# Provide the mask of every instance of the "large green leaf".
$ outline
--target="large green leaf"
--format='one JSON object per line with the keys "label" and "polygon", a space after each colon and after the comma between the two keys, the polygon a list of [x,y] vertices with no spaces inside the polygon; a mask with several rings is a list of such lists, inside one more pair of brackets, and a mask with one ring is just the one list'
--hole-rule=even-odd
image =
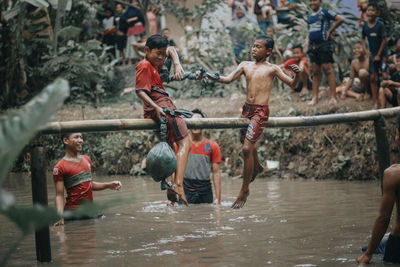
{"label": "large green leaf", "polygon": [[48,86],[38,95],[20,109],[0,117],[0,186],[2,185],[14,161],[22,149],[34,136],[37,131],[40,130],[55,112],[62,105],[64,100],[69,96],[69,86],[67,81],[63,79],[57,79],[56,81]]}
{"label": "large green leaf", "polygon": [[34,6],[41,8],[47,8],[49,5],[47,1],[43,0],[21,0],[21,2],[26,2]]}

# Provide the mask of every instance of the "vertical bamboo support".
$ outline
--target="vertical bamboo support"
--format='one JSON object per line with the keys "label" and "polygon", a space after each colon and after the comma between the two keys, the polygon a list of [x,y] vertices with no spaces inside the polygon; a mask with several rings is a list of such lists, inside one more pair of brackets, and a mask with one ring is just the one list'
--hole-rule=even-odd
{"label": "vertical bamboo support", "polygon": [[[31,170],[32,190],[32,194],[33,204],[40,204],[44,206],[48,205],[47,189],[46,172],[45,160],[43,147],[35,145],[31,152]],[[51,262],[51,256],[50,235],[49,228],[50,227],[46,226],[41,229],[37,230],[35,233],[36,253],[37,259],[40,262]]]}
{"label": "vertical bamboo support", "polygon": [[377,153],[379,165],[379,174],[381,182],[381,190],[383,193],[383,176],[384,170],[390,166],[390,154],[388,141],[385,130],[385,123],[382,117],[374,121],[374,125],[376,141],[377,145]]}

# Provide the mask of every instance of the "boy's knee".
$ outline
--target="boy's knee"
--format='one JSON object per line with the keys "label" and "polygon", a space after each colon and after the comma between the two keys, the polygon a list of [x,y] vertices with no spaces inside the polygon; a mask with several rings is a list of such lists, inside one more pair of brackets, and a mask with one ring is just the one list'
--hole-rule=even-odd
{"label": "boy's knee", "polygon": [[242,153],[243,151],[244,156],[250,155],[251,154],[253,149],[252,145],[247,142],[245,142],[242,148]]}
{"label": "boy's knee", "polygon": [[322,67],[326,75],[328,75],[332,73],[332,65],[330,64],[323,64]]}

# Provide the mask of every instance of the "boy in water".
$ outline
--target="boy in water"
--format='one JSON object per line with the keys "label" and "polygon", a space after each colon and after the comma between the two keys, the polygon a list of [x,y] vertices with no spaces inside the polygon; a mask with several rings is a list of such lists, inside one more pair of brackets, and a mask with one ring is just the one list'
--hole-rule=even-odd
{"label": "boy in water", "polygon": [[[65,133],[60,137],[65,147],[65,155],[55,166],[53,170],[53,175],[55,183],[55,188],[56,192],[55,203],[56,208],[59,214],[61,214],[66,210],[72,210],[76,208],[85,201],[93,201],[93,190],[100,190],[109,189],[120,190],[121,186],[121,181],[114,181],[106,183],[100,183],[92,181],[91,168],[92,162],[89,156],[78,154],[82,151],[83,139],[81,133]],[[64,204],[64,186],[67,191],[67,200]],[[63,219],[54,224],[54,226],[63,225],[64,223]]]}
{"label": "boy in water", "polygon": [[247,61],[241,62],[237,68],[232,73],[227,76],[222,76],[216,81],[222,83],[229,83],[239,78],[242,74],[246,77],[247,87],[247,98],[246,102],[243,106],[241,117],[250,119],[250,123],[247,130],[241,131],[241,141],[243,145],[242,149],[244,157],[244,165],[242,186],[236,201],[233,203],[232,208],[241,208],[245,203],[249,194],[249,184],[255,179],[256,175],[263,171],[263,168],[259,161],[255,143],[259,138],[268,121],[269,113],[269,109],[268,104],[274,78],[277,77],[291,87],[298,83],[299,76],[297,75],[300,71],[297,65],[290,66],[296,76],[292,79],[283,72],[279,66],[270,63],[265,60],[270,56],[275,43],[272,38],[268,36],[258,36],[255,40],[252,47],[251,54],[254,61]]}
{"label": "boy in water", "polygon": [[[396,263],[400,263],[400,187],[400,164],[393,164],[384,171],[383,180],[383,192],[378,215],[373,226],[371,238],[366,251],[364,254],[357,258],[357,262],[362,263],[368,263],[372,258],[374,250],[375,251],[383,237],[389,225],[394,205],[397,205],[397,210],[394,216],[395,221],[394,223],[386,245],[383,259],[385,262]],[[400,116],[398,116],[397,121],[396,137],[395,140],[398,147],[400,148]]]}
{"label": "boy in water", "polygon": [[[354,46],[354,50],[355,59],[352,60],[350,70],[350,76],[348,81],[344,87],[342,91],[341,99],[345,99],[348,96],[356,98],[357,101],[362,101],[365,93],[369,88],[369,82],[370,78],[369,71],[369,61],[361,43],[357,42]],[[363,88],[357,89],[352,87],[354,80],[356,75],[358,75],[360,81]]]}
{"label": "boy in water", "polygon": [[[333,54],[330,38],[333,32],[338,26],[344,22],[344,18],[332,11],[321,7],[321,0],[309,0],[309,5],[312,10],[312,13],[308,15],[308,39],[309,43],[308,48],[308,54],[312,63],[313,77],[312,93],[313,97],[309,105],[314,105],[318,103],[318,97],[319,87],[322,75],[321,67],[327,78],[330,89],[331,97],[330,104],[337,104],[336,93],[336,82],[332,67],[332,63],[334,62],[332,54]],[[331,27],[330,25],[331,19],[335,21]]]}
{"label": "boy in water", "polygon": [[[146,42],[145,49],[146,56],[144,60],[140,61],[136,68],[136,93],[143,102],[144,118],[150,118],[160,124],[162,115],[166,117],[168,130],[167,135],[168,142],[171,146],[174,142],[178,145],[177,160],[177,166],[172,187],[167,193],[176,193],[179,197],[186,205],[188,204],[186,199],[183,187],[183,182],[184,174],[188,158],[189,152],[191,148],[188,135],[188,130],[182,117],[176,116],[172,116],[163,112],[163,108],[167,108],[172,110],[176,110],[174,103],[164,88],[163,83],[159,74],[164,64],[167,53],[168,41],[166,37],[157,34],[149,37]],[[174,62],[175,74],[175,79],[182,79],[182,75],[183,71],[178,61],[174,60],[176,54],[170,54]]]}
{"label": "boy in water", "polygon": [[365,39],[367,36],[369,47],[370,55],[369,60],[370,84],[375,109],[379,108],[378,107],[378,88],[379,72],[385,70],[382,67],[382,61],[386,61],[387,53],[386,44],[387,40],[387,36],[385,26],[383,22],[377,19],[379,15],[379,11],[377,5],[373,3],[368,4],[366,15],[367,15],[367,20],[364,24],[362,30],[362,42],[364,50],[367,51],[366,48]]}

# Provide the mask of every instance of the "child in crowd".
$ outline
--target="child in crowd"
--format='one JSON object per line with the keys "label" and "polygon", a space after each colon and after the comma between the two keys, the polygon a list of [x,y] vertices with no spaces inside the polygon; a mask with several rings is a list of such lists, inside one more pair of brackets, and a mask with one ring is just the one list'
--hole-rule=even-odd
{"label": "child in crowd", "polygon": [[272,16],[273,14],[273,8],[272,8],[270,0],[259,0],[258,3],[258,4],[261,8],[261,11],[263,18],[267,18],[267,16]]}
{"label": "child in crowd", "polygon": [[117,4],[116,7],[116,11],[117,13],[115,17],[114,23],[116,31],[115,36],[115,42],[117,50],[121,59],[121,65],[124,66],[126,65],[125,61],[125,57],[124,50],[126,46],[127,38],[126,34],[128,29],[128,24],[124,18],[122,17],[124,12],[124,8],[122,4]]}
{"label": "child in crowd", "polygon": [[385,26],[383,22],[377,19],[379,15],[379,11],[377,5],[374,3],[369,3],[367,9],[366,14],[367,20],[364,24],[362,30],[362,42],[364,50],[366,50],[365,38],[368,38],[369,49],[370,53],[369,62],[370,86],[374,103],[374,109],[378,108],[378,89],[379,71],[386,71],[382,67],[382,62],[385,62],[387,56],[386,43],[387,39]]}
{"label": "child in crowd", "polygon": [[395,66],[395,70],[391,75],[389,80],[385,80],[381,82],[381,87],[379,90],[379,96],[380,108],[385,108],[386,106],[386,101],[389,101],[392,105],[394,107],[399,106],[400,100],[400,96],[399,92],[400,88],[400,57],[396,62]]}
{"label": "child in crowd", "polygon": [[102,22],[103,24],[103,31],[104,29],[103,36],[103,43],[104,43],[108,46],[114,46],[114,34],[115,30],[114,25],[114,17],[111,9],[109,8],[108,7],[105,11],[105,13],[106,17],[104,18]]}
{"label": "child in crowd", "polygon": [[[92,176],[91,172],[92,162],[89,156],[79,154],[82,150],[83,140],[81,133],[63,133],[61,139],[65,148],[65,155],[55,166],[53,170],[53,176],[55,183],[55,188],[56,192],[55,203],[56,208],[59,214],[63,214],[64,211],[75,209],[85,201],[93,201],[93,190],[100,190],[109,189],[120,190],[121,186],[121,181],[114,181],[106,183],[100,183],[92,181]],[[53,224],[56,226],[65,224],[63,219]],[[67,191],[67,198],[65,204],[64,197],[64,187]]]}
{"label": "child in crowd", "polygon": [[144,59],[145,55],[144,49],[147,39],[147,35],[145,32],[140,34],[140,41],[138,42],[132,42],[131,44],[133,47],[135,51],[139,56],[141,60]]}
{"label": "child in crowd", "polygon": [[[369,61],[361,43],[357,42],[354,46],[354,50],[355,59],[352,60],[350,68],[350,75],[349,79],[346,84],[342,90],[341,98],[344,99],[348,96],[356,98],[357,101],[362,101],[366,92],[369,91],[369,82],[370,78],[369,71]],[[353,86],[354,81],[357,74],[362,86]]]}
{"label": "child in crowd", "polygon": [[249,194],[249,184],[255,179],[256,175],[263,171],[263,167],[260,163],[255,145],[267,123],[269,115],[269,108],[268,104],[274,78],[277,77],[290,86],[294,86],[298,82],[299,76],[297,75],[300,71],[297,65],[290,65],[296,76],[292,79],[285,74],[279,67],[266,61],[271,53],[274,46],[274,42],[272,38],[268,36],[259,36],[254,41],[251,51],[251,55],[254,61],[247,61],[241,62],[237,68],[232,73],[227,76],[222,76],[216,81],[222,83],[229,83],[239,78],[242,74],[246,77],[247,85],[247,98],[246,102],[243,106],[241,117],[250,119],[250,123],[247,130],[241,130],[241,141],[244,143],[242,148],[244,159],[243,181],[241,189],[235,202],[233,203],[232,208],[241,208],[245,203]]}
{"label": "child in crowd", "polygon": [[[157,34],[149,37],[144,48],[146,55],[144,60],[140,61],[136,68],[136,92],[139,98],[143,101],[144,117],[152,119],[158,123],[161,121],[161,116],[166,116],[168,129],[167,136],[168,142],[171,146],[174,142],[178,145],[177,160],[177,166],[175,174],[173,178],[173,190],[186,205],[188,204],[185,195],[183,187],[183,179],[190,149],[191,149],[188,134],[188,130],[182,117],[176,116],[172,116],[164,112],[162,108],[167,108],[172,110],[176,109],[175,105],[164,88],[159,72],[163,66],[167,53],[168,41],[166,37]],[[182,78],[183,69],[182,69],[178,60],[173,58],[175,69],[175,78],[180,79]]]}
{"label": "child in crowd", "polygon": [[396,63],[400,58],[400,38],[398,38],[394,45],[392,49],[394,49],[389,57],[389,72],[390,74],[395,71],[396,71]]}
{"label": "child in crowd", "polygon": [[167,38],[168,42],[169,47],[170,46],[175,46],[176,48],[176,44],[172,38],[169,37],[171,37],[171,33],[169,29],[170,28],[163,28],[161,31],[161,35]]}
{"label": "child in crowd", "polygon": [[[308,54],[312,63],[313,77],[313,98],[309,104],[314,105],[318,103],[319,99],[318,100],[319,87],[323,70],[327,78],[330,89],[331,97],[330,104],[337,104],[336,93],[336,82],[332,67],[333,59],[333,52],[330,40],[332,33],[338,26],[344,22],[344,18],[332,11],[321,7],[321,0],[309,0],[309,5],[312,10],[312,13],[308,15]],[[330,25],[330,21],[335,21],[331,27]]]}
{"label": "child in crowd", "polygon": [[309,67],[308,60],[304,55],[303,53],[303,49],[301,45],[295,45],[292,49],[293,53],[293,57],[284,62],[281,66],[281,67],[287,75],[291,76],[292,72],[290,66],[294,64],[298,65],[300,70],[299,74],[300,78],[298,84],[295,84],[292,88],[294,91],[299,92],[301,96],[307,94],[309,88],[311,91],[312,85],[312,83],[310,75],[310,71]]}

